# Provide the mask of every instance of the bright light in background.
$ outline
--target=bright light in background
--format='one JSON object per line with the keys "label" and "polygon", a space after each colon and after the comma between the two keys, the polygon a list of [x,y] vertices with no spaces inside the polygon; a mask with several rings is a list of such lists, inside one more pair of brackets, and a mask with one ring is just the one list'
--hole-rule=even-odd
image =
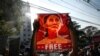
{"label": "bright light in background", "polygon": [[33,23],[35,19],[39,19],[37,18],[39,13],[49,13],[47,12],[33,7],[30,7],[30,11],[31,21],[32,31],[33,29]]}
{"label": "bright light in background", "polygon": [[35,1],[33,0],[23,0],[21,1],[32,3],[36,2],[36,0]]}
{"label": "bright light in background", "polygon": [[29,0],[21,0],[25,2],[31,1]]}
{"label": "bright light in background", "polygon": [[26,16],[30,17],[31,21],[31,26],[33,31],[33,23],[36,18],[37,20],[37,14],[36,13],[32,13],[31,9],[30,8],[30,13],[26,13]]}
{"label": "bright light in background", "polygon": [[[31,18],[31,26],[32,26],[32,30],[33,30],[33,23],[35,19],[37,19],[37,14],[39,14],[39,13],[50,13],[50,12],[47,12],[37,8],[31,5],[30,5],[30,13],[26,15],[30,15]],[[74,20],[74,19],[71,19],[79,23],[80,26],[81,25],[81,28],[87,27],[86,26],[89,26],[92,25],[92,26],[95,26],[97,27],[100,28],[100,26],[94,25],[94,24],[86,23],[87,22],[79,21],[79,20]],[[39,2],[39,0],[22,0],[22,1],[28,2],[32,4],[35,4],[40,6],[42,2]],[[77,15],[73,17],[77,17],[77,18],[82,19],[84,17],[85,18],[85,16],[82,17],[82,15],[80,14],[80,17],[78,17],[79,16],[79,14],[71,13],[70,15],[72,15],[73,16],[74,15]],[[53,8],[58,10],[59,9],[59,11],[62,11],[66,13],[68,13],[66,11],[60,10],[60,8]],[[95,21],[95,19],[93,20],[92,18],[91,21]],[[44,6],[50,8],[50,6]],[[61,9],[68,10],[64,8]],[[47,5],[50,5],[50,3],[47,4]],[[71,11],[71,12],[74,12],[74,11]],[[86,16],[90,18],[89,16]],[[95,24],[96,22],[94,22]],[[43,4],[42,4],[43,5]],[[43,6],[42,6],[43,7]],[[55,7],[55,6],[54,7]],[[78,15],[78,16],[77,16]],[[85,20],[85,19],[84,19]],[[89,21],[89,20],[88,21]]]}
{"label": "bright light in background", "polygon": [[[32,29],[33,31],[33,23],[36,18],[37,20],[37,14],[42,13],[49,13],[47,12],[36,8],[31,5],[30,6],[30,13],[26,13],[26,16],[29,16],[31,19],[31,23]],[[33,0],[23,0],[21,1],[32,3],[35,1]]]}

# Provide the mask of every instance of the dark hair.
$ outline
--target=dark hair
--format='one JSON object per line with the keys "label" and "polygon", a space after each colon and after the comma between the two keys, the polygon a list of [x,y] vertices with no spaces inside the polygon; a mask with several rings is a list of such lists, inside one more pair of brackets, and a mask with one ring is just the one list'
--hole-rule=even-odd
{"label": "dark hair", "polygon": [[60,16],[57,14],[48,14],[50,15],[46,15],[44,18],[44,23],[46,23],[46,22],[49,17],[49,16],[54,15],[58,17],[59,17],[60,20]]}

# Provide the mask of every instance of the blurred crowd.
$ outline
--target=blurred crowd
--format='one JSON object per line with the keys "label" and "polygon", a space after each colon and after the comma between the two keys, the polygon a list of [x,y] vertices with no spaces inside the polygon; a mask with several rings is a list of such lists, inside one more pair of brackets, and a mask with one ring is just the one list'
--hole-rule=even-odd
{"label": "blurred crowd", "polygon": [[80,47],[78,54],[80,56],[100,56],[100,43],[94,43],[94,44],[87,46],[86,47],[81,49]]}

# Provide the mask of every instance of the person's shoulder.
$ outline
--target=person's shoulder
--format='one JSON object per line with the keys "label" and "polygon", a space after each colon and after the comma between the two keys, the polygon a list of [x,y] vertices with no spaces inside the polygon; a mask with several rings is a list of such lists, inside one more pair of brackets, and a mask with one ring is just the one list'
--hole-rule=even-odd
{"label": "person's shoulder", "polygon": [[46,38],[42,39],[42,40],[37,42],[37,44],[44,44],[48,43],[49,39],[47,38]]}
{"label": "person's shoulder", "polygon": [[63,40],[67,40],[65,38],[61,37],[57,37],[56,39]]}
{"label": "person's shoulder", "polygon": [[57,37],[57,40],[63,43],[70,43],[71,41],[71,40],[61,37]]}

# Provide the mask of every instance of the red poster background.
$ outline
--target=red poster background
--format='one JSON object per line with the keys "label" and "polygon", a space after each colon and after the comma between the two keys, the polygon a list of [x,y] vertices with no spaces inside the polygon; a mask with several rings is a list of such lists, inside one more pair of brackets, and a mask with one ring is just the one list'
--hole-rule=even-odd
{"label": "red poster background", "polygon": [[[44,46],[46,45],[42,44],[39,44],[38,46],[37,42],[42,40],[46,37],[44,37],[45,33],[44,35],[45,29],[43,25],[44,25],[44,17],[48,15],[53,15],[51,14],[38,14],[39,25],[39,29],[35,34],[35,39],[36,43],[35,41],[36,49],[36,51],[39,52],[60,52],[65,51],[72,48],[72,43],[65,43],[61,44],[62,49],[58,50],[59,49],[55,50],[54,49],[52,50],[47,49],[49,50],[47,50],[46,51]],[[63,14],[58,13],[57,15],[59,15],[62,20],[63,24],[60,29],[58,33],[60,36],[66,35],[68,36],[64,38],[70,40],[71,40],[71,38],[69,29],[68,25],[69,27],[69,21],[70,23],[68,16],[68,14],[66,13],[61,13]],[[33,48],[34,48],[34,47],[33,46]]]}

